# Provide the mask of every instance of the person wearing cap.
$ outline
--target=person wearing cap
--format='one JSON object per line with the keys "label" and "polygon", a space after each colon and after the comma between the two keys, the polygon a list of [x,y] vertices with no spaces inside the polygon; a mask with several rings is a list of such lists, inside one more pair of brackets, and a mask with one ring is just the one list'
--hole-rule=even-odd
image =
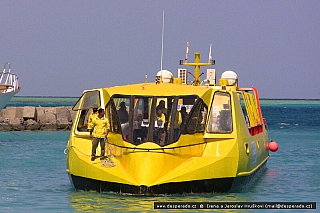
{"label": "person wearing cap", "polygon": [[92,109],[92,113],[89,115],[88,122],[88,131],[90,131],[90,129],[89,129],[92,124],[92,120],[96,117],[98,116],[98,109],[99,108],[95,107]]}
{"label": "person wearing cap", "polygon": [[95,160],[96,150],[98,146],[99,142],[100,143],[101,151],[101,161],[104,157],[105,153],[105,140],[107,137],[109,130],[110,132],[110,126],[109,121],[105,116],[104,118],[105,113],[104,109],[100,108],[99,110],[98,108],[98,116],[97,116],[93,119],[91,124],[89,128],[90,132],[90,138],[94,137],[93,138],[92,143],[92,150],[91,157],[91,161],[93,161]]}

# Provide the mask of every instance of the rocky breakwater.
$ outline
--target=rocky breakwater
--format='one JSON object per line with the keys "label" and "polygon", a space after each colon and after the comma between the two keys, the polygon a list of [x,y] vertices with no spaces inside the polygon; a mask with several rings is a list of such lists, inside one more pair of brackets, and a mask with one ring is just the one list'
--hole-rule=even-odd
{"label": "rocky breakwater", "polygon": [[72,111],[72,106],[50,107],[39,107],[26,106],[22,107],[8,107],[0,111],[0,131],[33,131],[38,130],[47,131],[70,130],[72,125],[73,119],[75,116],[76,111]]}

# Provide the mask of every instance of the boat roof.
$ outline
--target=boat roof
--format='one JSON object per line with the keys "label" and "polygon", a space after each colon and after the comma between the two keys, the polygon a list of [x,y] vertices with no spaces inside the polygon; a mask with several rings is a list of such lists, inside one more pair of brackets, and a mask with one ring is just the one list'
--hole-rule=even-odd
{"label": "boat roof", "polygon": [[194,86],[183,84],[164,83],[160,83],[156,84],[155,82],[152,83],[130,84],[131,85],[118,86],[106,88],[104,88],[109,94],[111,96],[115,94],[130,95],[134,95],[157,96],[177,96],[192,95],[196,95],[201,96],[211,89],[207,87]]}

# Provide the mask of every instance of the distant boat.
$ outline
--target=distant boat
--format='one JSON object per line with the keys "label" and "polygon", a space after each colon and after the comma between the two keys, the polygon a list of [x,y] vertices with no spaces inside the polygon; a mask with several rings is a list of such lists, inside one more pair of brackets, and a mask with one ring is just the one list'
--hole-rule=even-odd
{"label": "distant boat", "polygon": [[0,74],[0,110],[2,110],[11,99],[13,96],[19,92],[21,88],[19,87],[18,80],[18,76],[14,74],[11,73],[11,67],[9,62],[5,63],[3,71]]}

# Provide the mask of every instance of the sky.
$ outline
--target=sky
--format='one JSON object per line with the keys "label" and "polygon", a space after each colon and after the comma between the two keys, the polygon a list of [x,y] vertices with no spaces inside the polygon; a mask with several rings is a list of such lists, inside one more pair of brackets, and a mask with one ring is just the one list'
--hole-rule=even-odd
{"label": "sky", "polygon": [[[0,67],[9,61],[13,72],[19,76],[19,83],[22,89],[17,96],[55,96],[80,97],[83,91],[88,89],[144,82],[147,74],[149,82],[153,82],[156,74],[161,68],[162,13],[165,13],[163,68],[169,70],[177,77],[177,68],[187,68],[179,65],[179,60],[185,59],[186,42],[189,42],[189,62],[194,61],[194,52],[201,52],[201,62],[207,62],[210,42],[212,46],[212,56],[216,63],[214,67],[202,67],[201,72],[206,72],[206,68],[215,68],[219,79],[223,71],[232,70],[237,73],[240,87],[257,87],[261,98],[280,99],[320,99],[320,0],[274,0],[270,1],[248,0],[244,1],[228,0],[219,1],[211,0],[180,0],[145,1],[139,0],[122,1],[100,0],[46,0],[0,0]],[[186,67],[192,72],[193,67]]]}

